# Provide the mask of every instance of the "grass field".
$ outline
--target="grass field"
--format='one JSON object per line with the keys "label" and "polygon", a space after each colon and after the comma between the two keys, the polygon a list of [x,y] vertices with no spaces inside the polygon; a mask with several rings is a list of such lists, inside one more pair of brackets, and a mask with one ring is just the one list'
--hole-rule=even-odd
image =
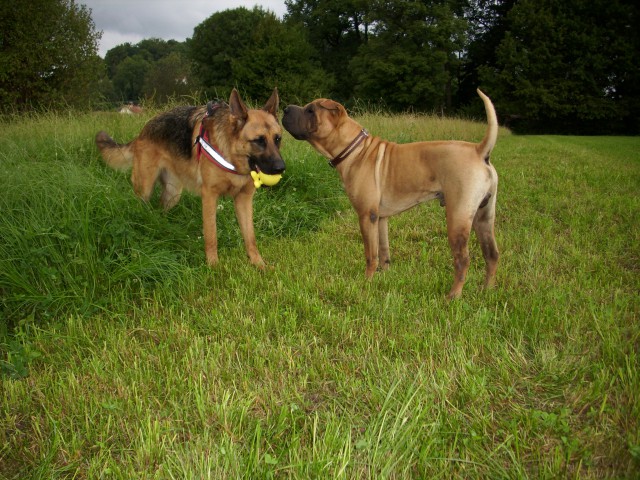
{"label": "grass field", "polygon": [[[334,171],[307,145],[285,136],[282,150],[289,169],[277,187],[257,192],[255,210],[258,245],[270,268],[262,273],[247,262],[230,201],[222,202],[219,213],[220,265],[211,271],[204,264],[200,199],[188,195],[168,215],[135,199],[127,175],[109,170],[100,161],[92,141],[96,131],[104,128],[120,141],[132,139],[146,119],[109,114],[47,115],[1,124],[0,137],[0,479],[403,478],[638,478],[640,470],[640,138],[517,136],[503,130],[492,158],[500,176],[496,238],[502,254],[495,290],[482,291],[483,260],[473,237],[471,270],[461,300],[445,302],[453,275],[442,208],[434,201],[390,220],[392,269],[366,282],[358,224]],[[402,142],[424,139],[481,139],[485,125],[457,120],[368,114],[359,118],[372,133]]]}

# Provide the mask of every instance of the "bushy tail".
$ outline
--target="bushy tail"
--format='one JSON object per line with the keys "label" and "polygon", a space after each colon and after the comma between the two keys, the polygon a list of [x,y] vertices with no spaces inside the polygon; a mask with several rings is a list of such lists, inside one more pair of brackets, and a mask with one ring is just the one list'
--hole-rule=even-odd
{"label": "bushy tail", "polygon": [[126,170],[132,167],[133,160],[133,155],[132,142],[125,145],[117,144],[105,131],[101,131],[96,134],[95,141],[105,163],[116,170]]}
{"label": "bushy tail", "polygon": [[496,144],[498,133],[498,123],[496,113],[493,105],[491,101],[481,90],[477,89],[477,92],[483,101],[485,107],[487,118],[488,127],[484,137],[480,144],[476,147],[479,154],[488,164],[491,151]]}

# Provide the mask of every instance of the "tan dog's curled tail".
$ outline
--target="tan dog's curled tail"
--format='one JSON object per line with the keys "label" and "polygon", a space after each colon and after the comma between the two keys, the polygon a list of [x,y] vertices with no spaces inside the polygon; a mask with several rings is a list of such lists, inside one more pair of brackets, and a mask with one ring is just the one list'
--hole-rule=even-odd
{"label": "tan dog's curled tail", "polygon": [[128,144],[122,145],[115,142],[105,131],[99,131],[96,135],[95,141],[105,163],[112,168],[118,170],[127,170],[131,168],[133,163],[133,154],[132,141]]}
{"label": "tan dog's curled tail", "polygon": [[499,129],[496,112],[490,99],[479,89],[476,89],[478,94],[484,102],[487,118],[488,127],[484,137],[480,144],[477,147],[478,154],[488,163],[491,152],[496,143]]}

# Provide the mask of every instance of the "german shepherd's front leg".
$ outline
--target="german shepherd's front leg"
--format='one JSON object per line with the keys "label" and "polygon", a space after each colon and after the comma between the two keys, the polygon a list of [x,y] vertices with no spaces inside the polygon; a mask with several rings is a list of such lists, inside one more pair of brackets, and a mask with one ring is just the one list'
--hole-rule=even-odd
{"label": "german shepherd's front leg", "polygon": [[258,250],[254,229],[253,216],[253,197],[256,190],[252,187],[247,187],[238,193],[234,198],[235,212],[243,238],[247,254],[252,264],[260,268],[264,268],[265,264]]}
{"label": "german shepherd's front leg", "polygon": [[218,195],[209,189],[203,188],[202,191],[202,202],[203,224],[206,260],[208,265],[213,266],[218,263],[217,242],[216,216]]}

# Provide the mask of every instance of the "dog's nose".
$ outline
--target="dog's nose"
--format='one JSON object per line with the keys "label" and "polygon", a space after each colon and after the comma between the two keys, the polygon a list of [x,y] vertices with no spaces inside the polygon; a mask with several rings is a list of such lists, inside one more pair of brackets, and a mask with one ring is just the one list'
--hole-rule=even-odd
{"label": "dog's nose", "polygon": [[273,166],[274,174],[280,174],[284,172],[286,168],[285,164],[283,160],[278,160],[280,161],[276,161]]}

